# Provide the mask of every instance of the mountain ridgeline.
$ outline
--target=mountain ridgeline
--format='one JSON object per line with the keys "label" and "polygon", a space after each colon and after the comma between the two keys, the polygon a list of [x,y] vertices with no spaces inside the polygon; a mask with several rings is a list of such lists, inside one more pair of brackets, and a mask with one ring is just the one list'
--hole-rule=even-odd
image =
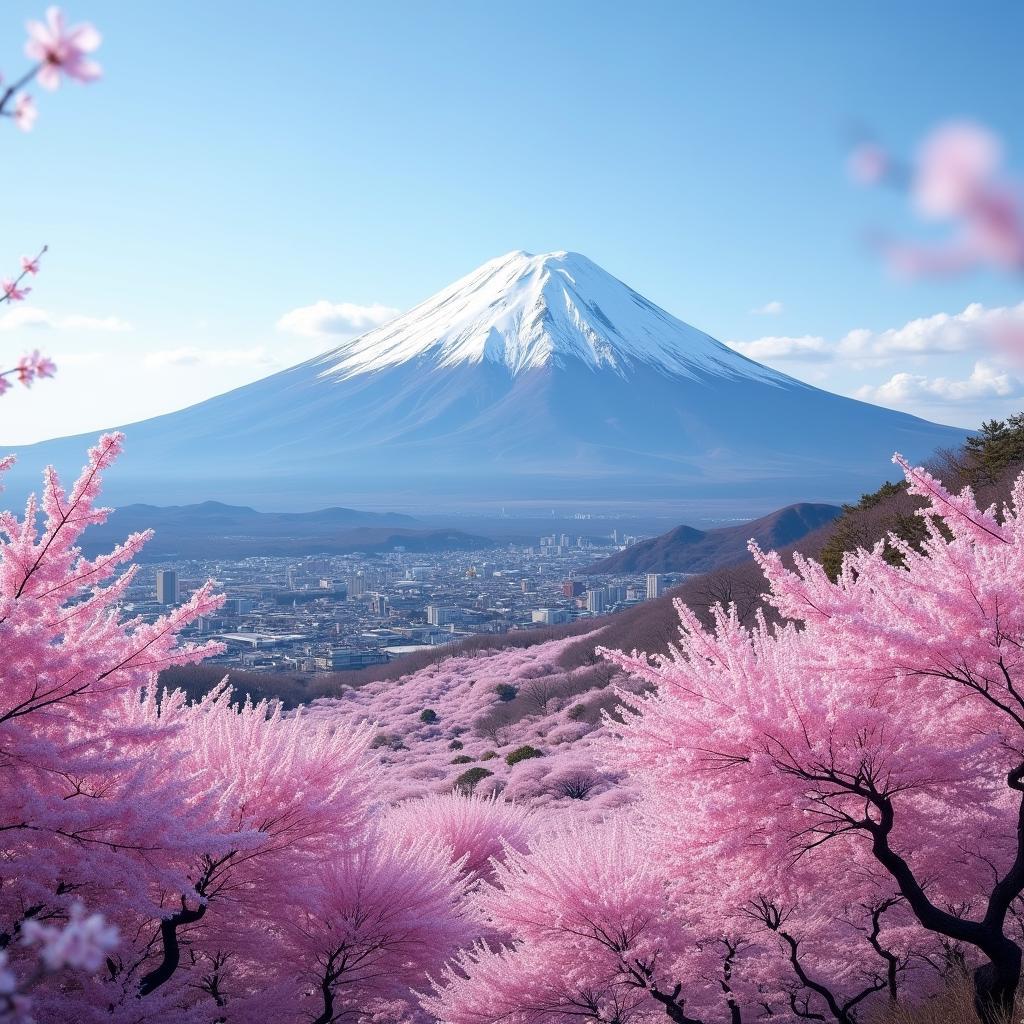
{"label": "mountain ridgeline", "polygon": [[[295,367],[185,409],[124,427],[127,450],[105,492],[112,503],[188,503],[210,498],[271,508],[305,508],[334,504],[441,509],[522,500],[548,503],[681,501],[710,498],[747,502],[844,501],[874,485],[895,448],[914,460],[963,441],[965,432],[819,390],[749,359],[655,305],[582,255],[563,251],[539,255],[514,252],[489,262],[389,323]],[[48,441],[25,449],[8,477],[9,493],[28,492],[46,462],[70,475],[93,435]]]}
{"label": "mountain ridgeline", "polygon": [[126,505],[113,511],[106,522],[90,527],[83,540],[83,549],[89,557],[108,550],[130,533],[153,528],[154,536],[138,555],[140,561],[162,561],[172,558],[245,558],[250,556],[367,553],[390,551],[398,545],[411,552],[434,552],[444,550],[475,550],[493,545],[491,539],[452,529],[433,528],[408,515],[393,513],[374,513],[336,507],[301,513],[262,513],[252,508],[209,501],[193,505],[162,507],[143,504]]}
{"label": "mountain ridgeline", "polygon": [[593,574],[656,572],[704,573],[743,562],[749,557],[748,542],[754,539],[765,551],[782,548],[794,543],[813,531],[834,521],[843,512],[840,507],[827,504],[799,503],[780,509],[755,521],[703,531],[683,525],[654,538],[633,545],[589,566],[586,571]]}

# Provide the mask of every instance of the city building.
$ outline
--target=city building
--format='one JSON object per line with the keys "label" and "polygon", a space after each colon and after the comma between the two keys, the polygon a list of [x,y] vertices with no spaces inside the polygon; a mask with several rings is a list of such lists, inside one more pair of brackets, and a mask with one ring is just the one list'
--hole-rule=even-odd
{"label": "city building", "polygon": [[342,671],[355,670],[386,663],[390,659],[385,652],[377,650],[366,650],[354,648],[342,648],[333,650],[315,659],[317,667],[324,671]]}
{"label": "city building", "polygon": [[427,621],[430,625],[439,626],[449,625],[455,621],[457,609],[450,607],[435,605],[428,605],[426,608]]}
{"label": "city building", "polygon": [[176,605],[179,600],[178,574],[173,570],[158,570],[156,574],[156,599],[159,604],[166,605]]}
{"label": "city building", "polygon": [[592,613],[600,613],[605,611],[607,595],[605,588],[599,589],[591,589],[586,592],[587,610]]}
{"label": "city building", "polygon": [[562,590],[563,596],[570,599],[581,596],[585,590],[584,585],[581,581],[573,580],[567,580],[563,583]]}
{"label": "city building", "polygon": [[663,574],[655,573],[650,573],[646,575],[646,596],[649,601],[661,596],[664,591],[665,579]]}
{"label": "city building", "polygon": [[569,613],[562,609],[552,608],[532,609],[532,622],[545,625],[555,625],[565,623],[569,621]]}

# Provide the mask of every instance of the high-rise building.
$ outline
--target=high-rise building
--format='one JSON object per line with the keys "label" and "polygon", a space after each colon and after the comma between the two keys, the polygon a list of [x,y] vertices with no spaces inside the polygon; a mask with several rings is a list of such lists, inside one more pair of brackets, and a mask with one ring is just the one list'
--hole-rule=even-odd
{"label": "high-rise building", "polygon": [[571,580],[567,580],[563,583],[562,590],[563,596],[570,599],[580,596],[584,593],[584,586],[581,581]]}
{"label": "high-rise building", "polygon": [[622,602],[626,600],[626,587],[619,585],[607,586],[607,596],[609,604],[614,604]]}
{"label": "high-rise building", "polygon": [[386,595],[377,593],[372,595],[371,606],[371,612],[375,617],[385,618],[389,617],[390,607],[389,599]]}
{"label": "high-rise building", "polygon": [[607,594],[605,588],[595,589],[586,591],[587,607],[588,612],[599,613],[605,611]]}
{"label": "high-rise building", "polygon": [[656,573],[650,573],[646,575],[646,595],[648,600],[654,599],[661,596],[664,591],[665,578],[662,574]]}
{"label": "high-rise building", "polygon": [[362,572],[349,575],[347,583],[347,595],[350,600],[361,597],[366,593],[367,587],[367,580]]}
{"label": "high-rise building", "polygon": [[172,570],[158,570],[156,574],[156,601],[163,605],[176,605],[179,600],[179,592],[177,574]]}

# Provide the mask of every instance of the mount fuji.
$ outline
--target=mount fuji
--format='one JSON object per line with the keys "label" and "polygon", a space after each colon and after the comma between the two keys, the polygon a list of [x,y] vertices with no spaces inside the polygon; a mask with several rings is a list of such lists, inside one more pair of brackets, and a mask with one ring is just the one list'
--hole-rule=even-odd
{"label": "mount fuji", "polygon": [[[799,500],[844,500],[878,484],[895,449],[917,459],[962,440],[965,432],[819,390],[751,360],[667,313],[578,253],[514,253],[492,260],[401,316],[312,360],[183,410],[129,425],[125,454],[105,493],[114,500],[169,503],[213,499],[279,509],[338,504],[453,507],[481,502],[597,502],[756,498],[767,506]],[[22,449],[17,472],[34,481],[42,464],[53,461],[65,474],[78,467],[92,435],[48,441]]]}

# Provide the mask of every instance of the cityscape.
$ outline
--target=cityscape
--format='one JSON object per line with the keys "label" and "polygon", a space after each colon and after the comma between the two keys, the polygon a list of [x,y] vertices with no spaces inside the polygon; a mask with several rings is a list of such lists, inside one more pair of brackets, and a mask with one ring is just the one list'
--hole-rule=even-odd
{"label": "cityscape", "polygon": [[355,670],[383,664],[427,648],[455,644],[473,635],[535,630],[614,613],[658,597],[687,574],[678,573],[588,574],[583,570],[603,555],[626,548],[645,538],[614,534],[603,544],[587,537],[566,534],[542,536],[535,545],[510,544],[469,552],[411,553],[398,548],[389,553],[176,561],[143,567],[125,597],[128,613],[152,620],[188,598],[206,579],[214,579],[227,600],[216,614],[199,617],[188,631],[193,638],[220,641],[226,650],[210,662],[252,670],[312,673]]}

